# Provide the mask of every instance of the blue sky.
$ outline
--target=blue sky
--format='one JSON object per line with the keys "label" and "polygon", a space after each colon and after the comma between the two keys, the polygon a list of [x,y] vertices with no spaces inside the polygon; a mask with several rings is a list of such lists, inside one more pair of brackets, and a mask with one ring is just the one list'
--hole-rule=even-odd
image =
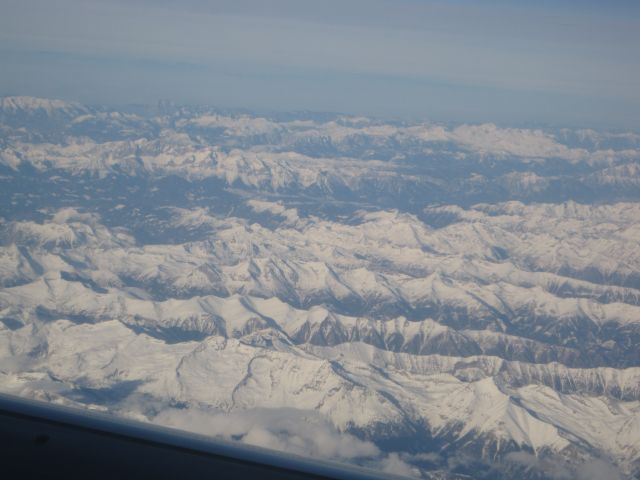
{"label": "blue sky", "polygon": [[305,109],[453,121],[491,121],[510,124],[548,124],[640,128],[640,1],[526,1],[330,0],[317,1],[295,0],[181,0],[0,0],[0,93],[50,96],[92,103],[154,103],[160,98],[189,103],[210,103],[222,106],[280,110]]}

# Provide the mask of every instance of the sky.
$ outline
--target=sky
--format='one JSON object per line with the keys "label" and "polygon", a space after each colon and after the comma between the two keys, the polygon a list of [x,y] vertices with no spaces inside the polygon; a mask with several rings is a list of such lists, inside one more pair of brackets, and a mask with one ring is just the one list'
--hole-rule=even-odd
{"label": "sky", "polygon": [[428,0],[180,0],[0,0],[0,95],[31,95],[60,98],[94,104],[156,103],[159,99],[263,110],[311,110],[460,122],[492,121],[501,124],[587,126],[626,129],[640,129],[640,3],[636,0],[539,0],[432,1]]}

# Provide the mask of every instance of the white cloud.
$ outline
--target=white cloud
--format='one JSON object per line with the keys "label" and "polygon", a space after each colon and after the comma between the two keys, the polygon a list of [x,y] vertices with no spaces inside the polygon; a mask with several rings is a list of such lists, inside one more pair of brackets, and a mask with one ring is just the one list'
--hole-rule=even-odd
{"label": "white cloud", "polygon": [[601,459],[596,459],[580,464],[576,467],[570,468],[566,462],[549,458],[542,458],[523,451],[509,453],[504,457],[507,462],[514,463],[544,473],[547,477],[558,480],[567,480],[571,479],[580,480],[619,480],[623,478],[621,472],[611,464]]}
{"label": "white cloud", "polygon": [[387,457],[382,460],[382,470],[387,473],[391,473],[396,475],[400,475],[410,477],[418,477],[420,474],[419,470],[413,467],[403,460],[396,452],[390,453]]}
{"label": "white cloud", "polygon": [[[228,413],[194,408],[184,409],[167,408],[163,410],[153,419],[153,423],[228,440],[237,440],[250,445],[312,458],[334,461],[354,463],[395,475],[411,477],[420,477],[420,470],[408,463],[411,459],[424,460],[421,456],[402,455],[396,452],[384,453],[371,442],[360,439],[351,434],[339,431],[316,412],[296,409],[255,409]],[[440,459],[437,455],[428,458],[435,461]]]}
{"label": "white cloud", "polygon": [[228,440],[239,439],[244,443],[260,447],[293,453],[298,455],[335,460],[347,460],[380,456],[380,451],[373,443],[361,440],[350,434],[340,432],[315,412],[291,409],[259,409],[229,413],[192,409],[183,410],[175,409],[165,409],[154,418],[155,423],[186,430],[210,436],[221,437]]}

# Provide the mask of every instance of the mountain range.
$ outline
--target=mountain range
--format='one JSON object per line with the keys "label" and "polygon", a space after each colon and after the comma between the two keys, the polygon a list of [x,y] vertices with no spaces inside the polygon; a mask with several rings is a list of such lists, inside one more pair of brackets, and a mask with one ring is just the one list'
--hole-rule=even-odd
{"label": "mountain range", "polygon": [[303,454],[349,462],[426,479],[499,478],[638,478],[640,470],[640,133],[628,132],[415,123],[309,112],[261,113],[168,104],[108,108],[30,97],[0,98],[0,389],[9,392]]}

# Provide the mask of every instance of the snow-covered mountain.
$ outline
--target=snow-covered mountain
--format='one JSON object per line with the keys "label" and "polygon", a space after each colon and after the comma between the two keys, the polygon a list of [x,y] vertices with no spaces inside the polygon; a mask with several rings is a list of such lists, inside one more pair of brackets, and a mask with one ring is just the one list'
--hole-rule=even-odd
{"label": "snow-covered mountain", "polygon": [[304,114],[268,117],[197,107],[134,108],[124,111],[28,97],[7,97],[0,102],[0,386],[4,391],[90,408],[310,455],[318,455],[424,478],[585,478],[593,471],[614,478],[632,478],[640,472],[640,148],[637,133],[526,130],[483,125],[400,124],[364,118]]}

